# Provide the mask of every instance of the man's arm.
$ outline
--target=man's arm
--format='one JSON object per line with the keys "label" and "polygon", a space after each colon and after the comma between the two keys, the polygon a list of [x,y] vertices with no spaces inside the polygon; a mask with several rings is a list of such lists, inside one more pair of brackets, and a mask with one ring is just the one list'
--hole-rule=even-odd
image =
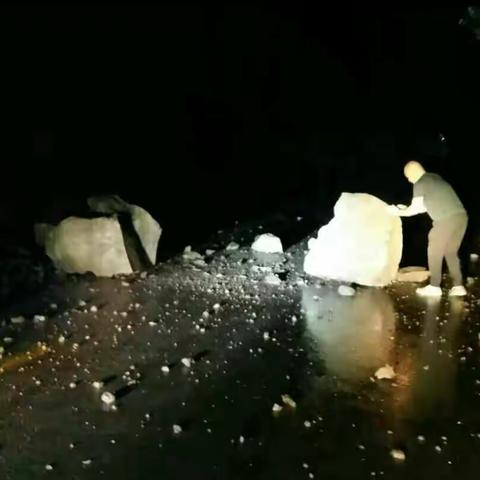
{"label": "man's arm", "polygon": [[411,205],[405,208],[398,207],[398,215],[404,217],[408,217],[427,212],[427,210],[424,204],[423,197],[419,196],[413,198]]}

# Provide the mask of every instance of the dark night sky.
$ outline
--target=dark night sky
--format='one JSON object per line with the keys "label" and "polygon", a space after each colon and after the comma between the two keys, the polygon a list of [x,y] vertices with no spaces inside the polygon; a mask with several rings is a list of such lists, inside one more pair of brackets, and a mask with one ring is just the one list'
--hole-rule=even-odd
{"label": "dark night sky", "polygon": [[[0,17],[0,43],[2,51],[2,84],[0,158],[3,167],[0,213],[3,229],[28,228],[33,220],[65,215],[75,202],[94,192],[115,192],[150,209],[168,229],[182,231],[186,238],[191,231],[203,232],[225,223],[307,199],[313,209],[330,210],[339,191],[369,191],[389,201],[405,201],[409,190],[402,176],[401,164],[411,154],[427,156],[432,168],[448,174],[469,205],[474,203],[473,172],[460,175],[457,167],[478,159],[479,44],[458,23],[465,9],[400,9],[340,6],[313,10],[248,8],[72,8],[2,9]],[[440,131],[448,138],[448,155],[437,137]]]}

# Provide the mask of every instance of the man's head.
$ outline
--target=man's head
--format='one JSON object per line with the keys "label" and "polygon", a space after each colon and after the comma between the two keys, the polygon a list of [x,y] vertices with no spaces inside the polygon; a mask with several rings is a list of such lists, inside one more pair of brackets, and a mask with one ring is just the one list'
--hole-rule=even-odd
{"label": "man's head", "polygon": [[407,163],[404,168],[404,174],[410,183],[414,184],[425,174],[425,170],[423,166],[418,162],[412,160]]}

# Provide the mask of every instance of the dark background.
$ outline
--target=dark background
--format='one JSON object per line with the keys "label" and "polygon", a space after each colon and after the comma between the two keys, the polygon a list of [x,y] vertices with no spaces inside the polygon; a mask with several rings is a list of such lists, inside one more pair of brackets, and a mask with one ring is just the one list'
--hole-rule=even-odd
{"label": "dark background", "polygon": [[[380,7],[347,7],[343,5],[313,9],[241,7],[229,8],[5,8],[0,11],[1,87],[0,119],[0,228],[2,242],[30,240],[34,220],[58,221],[82,207],[87,194],[116,193],[148,209],[164,227],[163,243],[171,249],[201,240],[216,229],[240,221],[281,211],[298,211],[310,217],[329,215],[340,191],[370,192],[390,202],[409,202],[411,188],[401,174],[404,161],[415,157],[450,180],[471,212],[470,240],[476,238],[478,166],[479,44],[467,27],[458,24],[466,7],[429,9]],[[425,219],[412,219],[406,229],[425,230]]]}

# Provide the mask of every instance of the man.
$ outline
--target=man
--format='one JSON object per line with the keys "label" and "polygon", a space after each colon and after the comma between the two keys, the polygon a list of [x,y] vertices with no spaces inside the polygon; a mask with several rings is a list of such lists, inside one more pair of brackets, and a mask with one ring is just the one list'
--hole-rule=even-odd
{"label": "man", "polygon": [[462,296],[466,295],[462,277],[458,252],[467,228],[468,218],[465,208],[452,187],[442,178],[436,174],[426,172],[422,165],[414,160],[405,164],[404,173],[409,182],[413,184],[413,197],[411,205],[407,207],[390,205],[389,209],[392,214],[406,217],[424,213],[428,213],[434,223],[428,237],[428,263],[431,276],[429,286],[417,289],[417,293],[422,296],[434,296],[438,297],[442,295],[441,282],[443,259],[445,258],[453,282],[453,286],[449,293],[450,296]]}

